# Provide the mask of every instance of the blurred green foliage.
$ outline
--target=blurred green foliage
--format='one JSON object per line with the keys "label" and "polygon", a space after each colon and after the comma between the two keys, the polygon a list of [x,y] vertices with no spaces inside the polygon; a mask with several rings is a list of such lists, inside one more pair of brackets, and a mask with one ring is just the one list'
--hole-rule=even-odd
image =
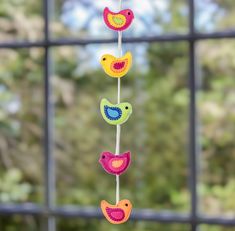
{"label": "blurred green foliage", "polygon": [[[121,196],[131,199],[135,208],[149,208],[159,210],[171,210],[187,213],[190,208],[190,195],[188,189],[188,149],[189,109],[188,72],[188,45],[183,42],[154,44],[148,45],[146,61],[148,65],[147,72],[142,72],[137,63],[127,77],[122,80],[122,99],[131,102],[135,112],[122,129],[121,150],[132,150],[133,161],[130,170],[121,177]],[[114,177],[106,175],[98,164],[99,153],[104,150],[114,151],[115,135],[115,128],[108,125],[102,120],[99,111],[99,101],[103,96],[114,102],[116,98],[116,81],[105,76],[101,69],[92,67],[84,73],[79,72],[80,57],[86,52],[86,47],[59,47],[51,49],[52,65],[53,102],[55,106],[54,130],[54,151],[56,163],[57,189],[57,204],[90,205],[98,206],[102,198],[114,203],[115,187]],[[44,109],[43,50],[39,48],[31,49],[1,49],[0,56],[0,193],[0,203],[17,202],[43,202],[43,116]],[[200,145],[200,168],[199,175],[200,211],[209,215],[234,216],[235,204],[233,200],[235,185],[235,146],[234,142],[235,126],[235,86],[233,75],[235,68],[234,41],[222,40],[197,42],[197,63],[198,77],[197,81],[198,131],[198,141]],[[4,0],[0,5],[0,40],[25,39],[34,40],[42,38],[43,23],[41,13],[41,1],[26,0]],[[189,230],[188,225],[166,225],[147,222],[131,222],[119,227],[110,225],[106,221],[57,219],[58,231],[93,230],[143,230],[180,231]],[[41,222],[39,218],[15,216],[11,217],[1,216],[0,221],[0,231],[19,231],[18,227],[24,227],[28,230],[39,230]],[[188,23],[175,10],[174,21],[170,26],[161,22],[166,31],[170,31],[172,25],[176,27]],[[202,230],[217,231],[235,230],[216,227],[202,226]],[[226,10],[234,9],[232,1],[227,1],[223,4],[215,0]],[[53,20],[52,26],[63,35],[63,25]],[[172,8],[181,9],[183,2],[172,1]],[[143,44],[135,44],[129,48],[135,53],[135,47]],[[226,17],[224,26],[232,18]]]}
{"label": "blurred green foliage", "polygon": [[22,177],[22,173],[17,169],[9,169],[0,179],[1,180],[0,191],[0,199],[1,203],[5,203],[25,201],[28,197],[30,193],[31,189],[31,188],[30,184],[22,182],[23,178]]}

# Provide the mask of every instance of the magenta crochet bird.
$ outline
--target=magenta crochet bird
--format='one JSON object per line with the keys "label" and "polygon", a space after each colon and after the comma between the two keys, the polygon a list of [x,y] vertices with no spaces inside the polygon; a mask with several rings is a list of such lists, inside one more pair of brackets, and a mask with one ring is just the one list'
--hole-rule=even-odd
{"label": "magenta crochet bird", "polygon": [[107,173],[114,175],[122,175],[129,166],[131,161],[131,154],[129,151],[119,155],[116,155],[110,152],[105,152],[101,153],[99,161],[102,166]]}
{"label": "magenta crochet bird", "polygon": [[108,7],[107,6],[104,10],[103,15],[104,20],[107,26],[111,29],[117,31],[122,31],[127,29],[131,24],[134,18],[134,14],[132,10],[128,9],[123,10],[117,13],[110,11]]}

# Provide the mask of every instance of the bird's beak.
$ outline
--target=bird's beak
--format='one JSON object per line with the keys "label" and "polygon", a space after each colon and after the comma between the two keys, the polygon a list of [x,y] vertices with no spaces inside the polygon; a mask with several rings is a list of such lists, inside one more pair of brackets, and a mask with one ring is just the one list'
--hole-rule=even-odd
{"label": "bird's beak", "polygon": [[101,164],[102,163],[102,159],[100,157],[99,159],[99,163]]}

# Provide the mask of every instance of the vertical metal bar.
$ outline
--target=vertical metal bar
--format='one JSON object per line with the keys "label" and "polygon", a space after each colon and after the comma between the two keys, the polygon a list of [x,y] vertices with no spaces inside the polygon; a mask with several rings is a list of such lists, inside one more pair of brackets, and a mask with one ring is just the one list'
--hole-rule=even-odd
{"label": "vertical metal bar", "polygon": [[196,91],[195,70],[195,43],[191,41],[190,40],[189,49],[190,60],[189,63],[189,76],[190,98],[190,136],[189,163],[190,172],[189,181],[191,197],[191,210],[192,228],[193,226],[192,231],[196,231],[197,221],[197,206],[198,202],[197,187],[197,118],[196,97]]}
{"label": "vertical metal bar", "polygon": [[197,111],[196,98],[196,85],[195,50],[195,26],[194,22],[195,16],[195,11],[194,0],[188,0],[189,8],[189,31],[190,35],[189,48],[189,78],[190,100],[190,104],[189,108],[190,112],[190,128],[189,135],[190,139],[189,146],[189,168],[190,173],[189,180],[189,184],[191,196],[191,231],[198,231],[198,221],[197,217],[198,213],[198,205],[197,182],[197,165],[198,167],[197,160]]}
{"label": "vertical metal bar", "polygon": [[45,122],[44,144],[45,160],[44,166],[45,172],[45,205],[48,215],[45,219],[45,223],[44,228],[47,231],[55,231],[56,229],[55,218],[49,214],[52,209],[53,209],[54,205],[55,183],[55,174],[53,154],[53,109],[52,98],[51,75],[50,66],[51,68],[50,62],[50,58],[49,33],[50,33],[49,28],[49,20],[50,4],[50,0],[44,0],[44,4],[43,8],[44,12],[44,21],[45,25],[44,29],[45,43],[44,50],[45,48],[44,65],[44,98],[45,112],[44,116]]}

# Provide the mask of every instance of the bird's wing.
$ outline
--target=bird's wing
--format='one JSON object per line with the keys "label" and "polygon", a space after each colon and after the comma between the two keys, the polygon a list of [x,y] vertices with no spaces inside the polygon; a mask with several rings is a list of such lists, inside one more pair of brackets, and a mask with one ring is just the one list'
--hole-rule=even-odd
{"label": "bird's wing", "polygon": [[114,220],[112,221],[118,221],[116,222],[121,221],[125,218],[125,216],[124,211],[122,209],[118,208],[111,208],[107,207],[106,210],[107,213],[110,219]]}
{"label": "bird's wing", "polygon": [[111,120],[117,120],[121,117],[122,113],[121,109],[117,107],[114,107],[104,106],[104,110],[105,114],[107,117],[108,118]]}
{"label": "bird's wing", "polygon": [[120,14],[108,14],[108,20],[111,25],[117,28],[123,27],[125,24],[126,23],[126,19],[124,15]]}
{"label": "bird's wing", "polygon": [[123,166],[124,161],[125,160],[120,158],[118,159],[113,159],[110,161],[112,168],[117,169]]}

